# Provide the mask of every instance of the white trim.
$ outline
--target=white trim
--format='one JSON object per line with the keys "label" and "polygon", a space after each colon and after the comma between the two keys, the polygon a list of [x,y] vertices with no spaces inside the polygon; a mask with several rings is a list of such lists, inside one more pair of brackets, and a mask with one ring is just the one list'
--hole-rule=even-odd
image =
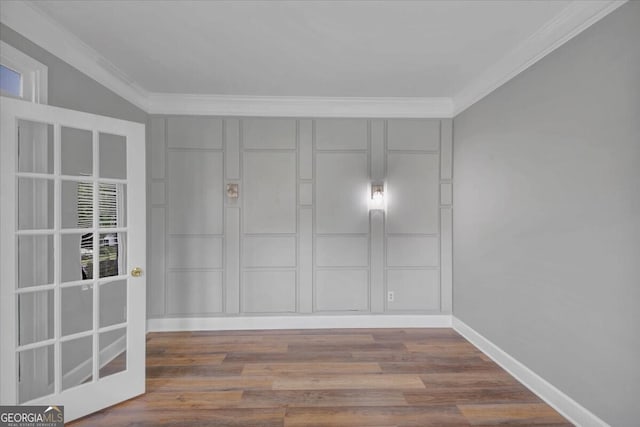
{"label": "white trim", "polygon": [[573,1],[557,15],[512,51],[499,60],[453,97],[454,107],[454,117],[526,69],[625,3],[627,0],[595,0],[593,1]]}
{"label": "white trim", "polygon": [[453,329],[464,337],[504,369],[575,425],[586,427],[607,427],[608,424],[550,383],[476,331],[457,317],[453,316]]}
{"label": "white trim", "polygon": [[170,114],[248,116],[327,117],[382,117],[451,118],[458,114],[626,2],[626,0],[613,0],[583,1],[575,0],[519,46],[488,69],[452,98],[377,98],[285,97],[260,97],[156,93],[148,92],[97,52],[29,2],[4,2],[0,12],[0,21],[125,99],[150,114]]}
{"label": "white trim", "polygon": [[283,329],[321,329],[366,328],[451,328],[451,315],[331,315],[321,316],[317,315],[301,316],[249,316],[227,317],[196,317],[147,319],[147,332],[189,331],[200,330],[260,330]]}
{"label": "white trim", "polygon": [[237,96],[153,93],[149,95],[148,114],[177,114],[231,116],[308,117],[372,117],[441,118],[450,118],[453,113],[453,104],[450,98],[419,98],[365,97],[361,98],[351,97],[295,97]]}

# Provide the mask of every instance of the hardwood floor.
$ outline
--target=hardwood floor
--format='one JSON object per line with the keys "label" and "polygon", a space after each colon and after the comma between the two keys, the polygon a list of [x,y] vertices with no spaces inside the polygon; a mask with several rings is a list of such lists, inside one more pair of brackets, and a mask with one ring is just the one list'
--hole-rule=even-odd
{"label": "hardwood floor", "polygon": [[478,426],[501,425],[571,426],[569,422],[451,329],[355,329],[351,330],[313,330],[151,333],[147,336],[147,394],[70,423],[73,427],[90,426],[324,426]]}

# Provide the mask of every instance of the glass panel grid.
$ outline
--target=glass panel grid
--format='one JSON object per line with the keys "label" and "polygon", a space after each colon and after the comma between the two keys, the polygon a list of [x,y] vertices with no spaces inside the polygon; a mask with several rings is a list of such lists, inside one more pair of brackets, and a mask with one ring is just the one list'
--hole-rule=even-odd
{"label": "glass panel grid", "polygon": [[[19,401],[23,402],[85,383],[126,370],[127,313],[126,226],[126,154],[122,173],[112,170],[99,171],[105,164],[98,154],[105,151],[106,145],[100,145],[99,132],[68,128],[57,124],[48,126],[47,137],[53,136],[53,148],[45,170],[16,169],[18,177],[47,182],[47,200],[48,212],[45,224],[49,231],[35,227],[17,231],[25,246],[27,240],[45,240],[49,253],[48,279],[38,288],[21,290],[23,300],[27,302],[27,295],[47,294],[48,316],[45,335],[38,341],[21,345],[16,349],[19,367],[25,368],[29,360],[35,357],[47,361],[46,385],[34,391],[19,389]],[[64,236],[80,237],[80,249],[79,264],[92,273],[80,277],[79,281],[64,282]],[[69,130],[76,133],[74,143],[80,145],[85,131],[92,135],[90,147],[91,161],[87,163],[85,155],[75,167],[64,158],[64,139],[69,137]],[[63,187],[75,183],[76,191],[75,202],[81,205],[73,224],[65,222]],[[79,374],[62,361],[75,352],[72,348],[76,343],[87,355],[89,372],[79,380]],[[91,308],[81,327],[69,329],[69,310],[64,308],[70,306]],[[85,292],[88,301],[76,304],[70,303],[70,296],[82,297]],[[111,153],[121,155],[126,146],[124,138],[121,147]],[[86,154],[88,151],[86,145],[80,149]]]}

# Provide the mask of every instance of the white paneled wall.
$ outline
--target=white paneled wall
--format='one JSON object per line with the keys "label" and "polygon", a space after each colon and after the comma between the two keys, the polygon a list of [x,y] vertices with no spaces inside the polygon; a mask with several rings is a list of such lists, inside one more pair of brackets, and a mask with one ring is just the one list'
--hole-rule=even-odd
{"label": "white paneled wall", "polygon": [[242,271],[240,289],[241,300],[240,311],[246,313],[296,313],[297,307],[297,122],[291,119],[274,119],[254,118],[241,120],[242,174],[241,191],[243,191],[242,200],[241,254],[240,263]]}
{"label": "white paneled wall", "polygon": [[[451,120],[393,119],[394,120],[182,117],[152,117],[150,127],[150,166],[149,170],[150,214],[148,308],[150,318],[232,315],[370,313],[451,313],[451,246],[452,160]],[[369,210],[371,183],[385,185],[386,210]],[[238,198],[227,195],[227,184],[238,184]]]}

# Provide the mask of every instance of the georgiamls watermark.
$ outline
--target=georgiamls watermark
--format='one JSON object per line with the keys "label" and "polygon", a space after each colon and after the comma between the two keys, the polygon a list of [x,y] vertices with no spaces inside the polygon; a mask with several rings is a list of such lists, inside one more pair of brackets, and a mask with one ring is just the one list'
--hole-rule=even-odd
{"label": "georgiamls watermark", "polygon": [[32,406],[0,406],[0,427],[64,427],[64,406],[30,405]]}

